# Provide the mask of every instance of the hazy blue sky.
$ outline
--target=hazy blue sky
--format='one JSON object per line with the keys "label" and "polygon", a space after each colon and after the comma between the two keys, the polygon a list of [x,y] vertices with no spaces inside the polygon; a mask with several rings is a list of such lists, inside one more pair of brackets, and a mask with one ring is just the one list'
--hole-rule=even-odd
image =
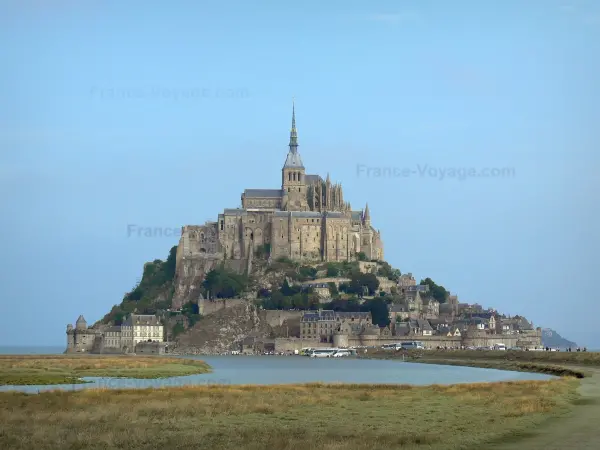
{"label": "hazy blue sky", "polygon": [[[243,188],[278,188],[288,144],[292,97],[296,99],[300,151],[307,170],[343,183],[345,197],[359,210],[368,200],[374,224],[382,232],[388,262],[420,279],[429,276],[459,296],[461,301],[493,306],[510,315],[521,314],[584,345],[600,347],[597,277],[599,243],[600,3],[593,1],[284,1],[159,2],[3,0],[0,5],[0,298],[3,306],[0,344],[65,344],[65,326],[82,314],[91,323],[100,318],[137,282],[144,262],[165,256],[178,237],[127,237],[128,225],[171,229],[215,219],[223,207],[238,207]],[[477,172],[508,168],[513,175],[459,179],[420,175],[424,167],[437,169],[470,168]],[[410,171],[408,177],[374,176],[376,167]]]}

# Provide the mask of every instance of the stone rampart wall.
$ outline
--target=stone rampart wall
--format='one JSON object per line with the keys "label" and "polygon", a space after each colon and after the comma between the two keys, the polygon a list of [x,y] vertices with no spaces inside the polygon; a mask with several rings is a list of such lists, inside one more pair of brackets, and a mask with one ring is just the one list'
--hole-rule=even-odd
{"label": "stone rampart wall", "polygon": [[322,343],[318,340],[312,339],[288,338],[275,338],[275,352],[285,352],[297,350],[299,351],[303,348],[311,347],[314,348],[320,348],[331,347],[332,344]]}
{"label": "stone rampart wall", "polygon": [[268,324],[273,327],[278,326],[282,326],[286,321],[289,323],[299,323],[302,316],[302,311],[294,311],[272,310],[264,310],[265,319]]}
{"label": "stone rampart wall", "polygon": [[199,300],[199,313],[204,316],[212,314],[220,310],[233,307],[239,305],[247,303],[247,300],[243,299],[218,299],[214,300]]}

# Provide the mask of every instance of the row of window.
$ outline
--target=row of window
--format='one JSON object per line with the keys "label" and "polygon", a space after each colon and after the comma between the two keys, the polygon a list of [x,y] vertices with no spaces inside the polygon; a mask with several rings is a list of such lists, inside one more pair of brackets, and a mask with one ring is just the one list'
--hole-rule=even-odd
{"label": "row of window", "polygon": [[300,172],[288,172],[288,181],[303,181],[302,173]]}

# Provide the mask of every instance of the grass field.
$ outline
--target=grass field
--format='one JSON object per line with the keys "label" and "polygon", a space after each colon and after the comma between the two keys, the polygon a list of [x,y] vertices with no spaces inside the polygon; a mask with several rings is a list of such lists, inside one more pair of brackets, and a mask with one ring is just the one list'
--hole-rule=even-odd
{"label": "grass field", "polygon": [[119,377],[148,379],[197,374],[211,372],[210,367],[202,361],[186,359],[157,357],[81,355],[0,355],[0,385],[38,385],[83,383],[82,377]]}
{"label": "grass field", "polygon": [[481,445],[509,440],[551,417],[568,411],[576,397],[577,379],[563,378],[558,380],[468,384],[448,386],[361,385],[245,386],[205,386],[144,390],[91,390],[63,392],[56,391],[34,395],[10,392],[0,394],[0,448],[41,450],[58,448],[81,449],[144,449],[167,448],[187,449],[288,450],[300,448],[308,450],[442,449],[477,448]]}

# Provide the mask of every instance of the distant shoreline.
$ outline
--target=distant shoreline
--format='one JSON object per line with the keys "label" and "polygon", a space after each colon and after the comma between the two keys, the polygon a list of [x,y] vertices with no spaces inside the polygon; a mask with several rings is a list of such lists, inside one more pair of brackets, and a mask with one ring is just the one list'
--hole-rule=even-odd
{"label": "distant shoreline", "polygon": [[371,359],[402,360],[413,363],[448,365],[494,369],[513,371],[541,373],[558,376],[569,376],[582,379],[589,375],[587,368],[600,368],[600,352],[557,352],[495,351],[459,350],[444,350],[410,351],[406,352],[396,351],[377,350],[360,356],[358,358]]}

